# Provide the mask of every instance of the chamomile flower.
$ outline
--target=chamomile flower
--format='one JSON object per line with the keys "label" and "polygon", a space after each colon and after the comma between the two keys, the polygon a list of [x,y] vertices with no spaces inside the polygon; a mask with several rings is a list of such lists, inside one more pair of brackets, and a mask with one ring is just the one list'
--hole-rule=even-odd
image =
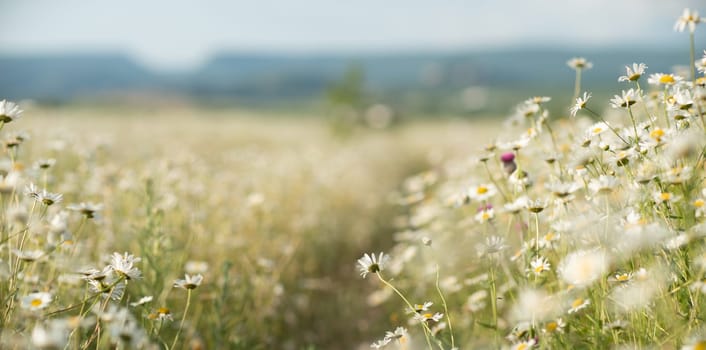
{"label": "chamomile flower", "polygon": [[379,349],[383,348],[390,343],[391,340],[387,338],[385,338],[376,341],[369,346],[374,349]]}
{"label": "chamomile flower", "polygon": [[489,208],[484,208],[480,210],[479,211],[475,216],[475,220],[480,223],[484,223],[487,222],[495,217],[495,213],[493,208]]}
{"label": "chamomile flower", "polygon": [[539,213],[543,211],[547,206],[548,204],[546,200],[542,199],[538,199],[534,200],[528,200],[527,205],[526,207],[529,212],[534,213]]}
{"label": "chamomile flower", "polygon": [[675,84],[684,79],[678,75],[661,73],[656,73],[651,75],[648,79],[648,83],[654,85],[659,85],[670,86]]}
{"label": "chamomile flower", "polygon": [[468,191],[468,195],[471,199],[479,201],[486,201],[491,198],[497,193],[497,189],[494,185],[490,184],[483,184],[475,186],[471,186]]}
{"label": "chamomile flower", "polygon": [[683,350],[699,350],[706,349],[706,339],[695,339],[691,341],[690,341],[683,345],[680,349]]}
{"label": "chamomile flower", "polygon": [[575,57],[567,61],[567,65],[571,68],[575,70],[587,69],[591,69],[593,66],[592,62],[590,62],[584,58],[582,57]]}
{"label": "chamomile flower", "polygon": [[510,348],[512,350],[526,350],[534,348],[536,344],[536,342],[534,339],[530,339],[528,340],[513,344]]}
{"label": "chamomile flower", "polygon": [[12,251],[14,255],[16,255],[21,261],[28,262],[32,262],[36,261],[41,258],[45,255],[45,252],[41,250],[25,250],[21,251],[17,249],[13,249]]}
{"label": "chamomile flower", "polygon": [[430,321],[439,322],[443,317],[443,313],[441,313],[437,312],[433,314],[431,313],[415,313],[414,316],[414,320],[421,322],[432,322]]}
{"label": "chamomile flower", "polygon": [[86,218],[91,219],[96,218],[98,212],[103,209],[103,204],[98,204],[82,202],[78,204],[69,204],[66,209],[78,212],[85,216]]}
{"label": "chamomile flower", "polygon": [[8,123],[21,118],[23,112],[16,103],[6,100],[2,100],[0,103],[0,122],[4,123]]}
{"label": "chamomile flower", "polygon": [[366,253],[362,258],[358,259],[358,267],[361,275],[364,279],[368,273],[376,273],[384,270],[385,266],[390,259],[390,256],[381,252],[377,257],[374,253],[370,255]]}
{"label": "chamomile flower", "polygon": [[427,301],[422,304],[415,304],[413,305],[414,309],[410,311],[413,312],[420,313],[424,311],[428,311],[429,309],[433,304],[433,302],[429,301]]}
{"label": "chamomile flower", "polygon": [[670,203],[678,201],[682,198],[670,192],[666,192],[658,191],[654,193],[653,194],[653,199],[657,204],[666,203]]}
{"label": "chamomile flower", "polygon": [[572,300],[568,311],[569,314],[575,313],[589,306],[590,304],[590,299],[586,299],[579,297]]}
{"label": "chamomile flower", "polygon": [[160,307],[153,312],[148,315],[148,318],[152,320],[159,321],[173,321],[173,317],[169,308],[164,307]]}
{"label": "chamomile flower", "polygon": [[71,329],[69,320],[64,319],[53,319],[44,324],[37,323],[31,332],[31,343],[38,349],[46,350],[55,349],[63,349],[67,346]]}
{"label": "chamomile flower", "polygon": [[203,280],[203,276],[200,274],[192,276],[188,274],[185,274],[185,279],[179,279],[174,281],[174,287],[190,290],[197,288],[201,284]]}
{"label": "chamomile flower", "polygon": [[637,81],[644,73],[647,67],[645,63],[633,63],[632,70],[630,66],[626,66],[626,75],[618,77],[619,82],[633,81]]}
{"label": "chamomile flower", "polygon": [[619,181],[616,177],[608,175],[600,175],[598,179],[593,179],[589,182],[588,186],[591,191],[595,194],[605,194],[610,193],[619,186]]}
{"label": "chamomile flower", "polygon": [[53,300],[53,296],[51,293],[43,292],[36,292],[28,295],[22,298],[21,306],[22,308],[34,311],[46,308]]}
{"label": "chamomile flower", "polygon": [[636,97],[637,93],[633,88],[628,90],[623,90],[620,95],[615,95],[610,101],[610,106],[617,109],[624,108],[628,108],[636,103]]}
{"label": "chamomile flower", "polygon": [[133,255],[126,252],[122,254],[115,252],[111,257],[110,268],[114,271],[119,275],[129,280],[132,279],[141,279],[141,273],[139,269],[134,265],[142,260],[141,259]]}
{"label": "chamomile flower", "polygon": [[697,11],[693,11],[687,8],[685,8],[681,16],[677,20],[674,26],[675,31],[683,32],[687,26],[692,34],[695,32],[696,25],[705,20],[705,19],[700,17]]}
{"label": "chamomile flower", "polygon": [[543,272],[552,270],[551,269],[551,265],[547,260],[547,259],[543,257],[537,256],[530,263],[530,271],[535,274],[534,275],[538,276],[542,274]]}
{"label": "chamomile flower", "polygon": [[147,296],[140,298],[138,301],[130,303],[131,306],[134,307],[140,306],[148,303],[152,302],[153,298],[153,296]]}
{"label": "chamomile flower", "polygon": [[505,244],[505,239],[500,236],[488,236],[483,244],[479,244],[476,246],[479,256],[492,255],[500,253],[509,247],[509,246]]}
{"label": "chamomile flower", "polygon": [[566,322],[561,318],[555,319],[557,320],[546,322],[542,330],[545,333],[551,334],[552,333],[563,333],[565,328],[566,328]]}
{"label": "chamomile flower", "polygon": [[398,327],[393,331],[387,331],[384,338],[394,341],[402,342],[403,339],[408,336],[408,332],[406,328],[402,327]]}
{"label": "chamomile flower", "polygon": [[587,92],[583,92],[583,96],[579,97],[576,98],[576,101],[570,110],[572,118],[573,117],[575,117],[578,111],[585,108],[589,99],[591,98],[591,93]]}
{"label": "chamomile flower", "polygon": [[581,250],[568,254],[562,261],[558,270],[560,277],[567,283],[578,287],[588,286],[603,276],[606,272],[609,266],[609,260],[607,254],[599,250]]}

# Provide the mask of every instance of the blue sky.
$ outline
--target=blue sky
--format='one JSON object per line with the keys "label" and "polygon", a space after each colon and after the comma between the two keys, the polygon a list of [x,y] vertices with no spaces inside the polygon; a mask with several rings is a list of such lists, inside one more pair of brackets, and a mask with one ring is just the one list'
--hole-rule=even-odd
{"label": "blue sky", "polygon": [[[641,47],[667,45],[685,39],[685,33],[673,33],[672,26],[684,7],[696,8],[706,17],[706,0],[403,0],[273,0],[229,1],[141,0],[102,1],[80,0],[0,0],[0,54],[17,54],[115,51],[128,53],[143,63],[160,69],[179,69],[193,67],[215,53],[225,51],[258,51],[300,53],[323,52],[385,52],[389,51],[479,49],[515,46],[560,46],[584,47],[628,45]],[[706,23],[697,32],[697,41],[706,42]]]}

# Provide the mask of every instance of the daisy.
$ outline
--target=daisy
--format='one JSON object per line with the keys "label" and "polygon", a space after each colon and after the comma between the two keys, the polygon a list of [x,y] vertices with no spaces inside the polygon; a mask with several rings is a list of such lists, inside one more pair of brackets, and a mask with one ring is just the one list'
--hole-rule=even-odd
{"label": "daisy", "polygon": [[162,308],[158,308],[155,312],[148,315],[148,318],[158,321],[173,321],[173,318],[170,309],[165,307],[160,307]]}
{"label": "daisy", "polygon": [[478,244],[476,247],[480,256],[500,253],[504,250],[508,248],[509,246],[505,244],[505,239],[500,236],[491,236],[487,237],[484,244]]}
{"label": "daisy", "polygon": [[569,314],[578,312],[579,311],[589,306],[590,304],[590,300],[588,299],[578,298],[574,299],[571,303],[568,312]]}
{"label": "daisy", "polygon": [[525,196],[521,196],[516,199],[512,202],[510,203],[506,203],[504,206],[504,210],[509,213],[516,214],[522,211],[527,206],[528,198]]}
{"label": "daisy", "polygon": [[193,275],[195,276],[190,276],[189,274],[185,274],[185,279],[175,280],[174,287],[190,290],[197,288],[202,283],[203,277],[201,274]]}
{"label": "daisy", "polygon": [[497,189],[494,185],[490,184],[483,184],[475,186],[471,186],[468,191],[468,196],[472,199],[480,201],[485,201],[491,198],[497,193]]}
{"label": "daisy", "polygon": [[391,340],[387,338],[386,338],[379,340],[371,344],[370,347],[376,349],[380,349],[384,347],[389,344]]}
{"label": "daisy", "polygon": [[631,106],[636,103],[636,91],[633,89],[626,90],[628,91],[623,90],[620,95],[616,95],[610,100],[610,104],[612,107],[617,109],[622,108],[627,108]]}
{"label": "daisy", "polygon": [[535,213],[536,214],[542,212],[547,206],[547,201],[543,199],[537,199],[535,200],[528,200],[527,204],[527,208],[531,213]]}
{"label": "daisy", "polygon": [[699,340],[694,340],[684,345],[679,349],[683,350],[698,350],[705,349],[706,347],[706,340],[698,339]]}
{"label": "daisy", "polygon": [[546,258],[537,256],[530,263],[530,270],[537,276],[541,275],[542,272],[549,271],[551,270],[551,265],[547,260]]}
{"label": "daisy", "polygon": [[141,298],[136,302],[134,302],[130,303],[131,306],[136,307],[148,303],[152,302],[153,298],[153,296],[146,296]]}
{"label": "daisy", "polygon": [[133,265],[141,261],[141,258],[135,257],[133,255],[126,252],[122,255],[116,252],[111,256],[111,262],[109,266],[114,271],[119,275],[129,280],[132,279],[141,279],[141,273],[139,269]]}
{"label": "daisy", "polygon": [[433,314],[431,313],[422,313],[424,314],[419,313],[414,315],[414,319],[421,322],[429,322],[431,321],[438,322],[443,318],[443,314],[438,312]]}
{"label": "daisy", "polygon": [[587,102],[591,97],[591,93],[585,92],[584,92],[582,97],[577,97],[576,100],[575,104],[571,107],[570,111],[572,117],[575,117],[578,111],[582,109],[586,108]]}
{"label": "daisy", "polygon": [[0,122],[4,123],[8,123],[18,119],[21,117],[23,112],[16,103],[4,100],[0,101]]}
{"label": "daisy", "polygon": [[387,331],[385,337],[385,339],[394,340],[398,340],[396,341],[400,342],[407,336],[408,332],[406,328],[402,327],[398,327],[393,331]]}
{"label": "daisy", "polygon": [[121,300],[125,292],[126,285],[124,281],[116,279],[115,277],[111,277],[101,280],[88,280],[89,287],[89,291],[95,294],[102,294],[100,295],[105,298],[109,298],[112,300]]}
{"label": "daisy", "polygon": [[695,32],[696,25],[705,20],[700,17],[698,11],[693,11],[687,8],[685,8],[682,14],[678,19],[674,26],[675,31],[683,32],[688,25],[691,34]]}
{"label": "daisy", "polygon": [[600,175],[598,179],[593,179],[589,182],[588,186],[591,191],[595,194],[604,194],[609,193],[619,186],[619,180],[613,176],[607,175]]}
{"label": "daisy", "polygon": [[415,304],[413,305],[414,309],[410,311],[420,313],[424,311],[428,311],[430,306],[432,306],[434,302],[428,301],[421,304]]}
{"label": "daisy", "polygon": [[21,251],[17,249],[13,249],[12,251],[18,258],[19,259],[25,262],[33,262],[39,259],[45,254],[44,251],[40,250],[29,250]]}
{"label": "daisy", "polygon": [[510,349],[513,350],[525,350],[533,348],[535,346],[536,342],[533,338],[529,340],[520,342],[512,345]]}
{"label": "daisy", "polygon": [[677,201],[681,199],[681,197],[677,196],[670,192],[664,192],[658,191],[654,193],[653,194],[653,199],[657,204],[664,203],[669,203]]}
{"label": "daisy", "polygon": [[51,158],[49,159],[41,159],[35,162],[34,165],[35,168],[45,170],[50,168],[55,165],[56,161],[55,159]]}
{"label": "daisy", "polygon": [[608,256],[604,252],[597,250],[583,250],[581,251],[576,251],[567,255],[562,261],[558,270],[561,277],[566,283],[577,286],[587,286],[599,279],[605,274],[609,266]]}
{"label": "daisy", "polygon": [[558,320],[547,322],[542,330],[545,333],[563,333],[566,326],[566,325],[565,321],[561,318],[556,319]]}
{"label": "daisy", "polygon": [[370,255],[366,253],[362,258],[358,259],[358,267],[361,275],[364,279],[368,273],[376,273],[383,270],[386,263],[390,260],[390,256],[381,252],[377,257],[374,253]]}
{"label": "daisy", "polygon": [[86,218],[91,219],[96,217],[97,213],[103,209],[103,204],[86,203],[82,202],[78,204],[72,204],[67,206],[67,209],[78,212],[84,215]]}
{"label": "daisy", "polygon": [[38,349],[63,349],[67,347],[68,340],[68,336],[70,332],[70,324],[68,320],[62,319],[53,319],[45,325],[38,324],[32,329],[31,340],[33,345]]}
{"label": "daisy", "polygon": [[609,279],[612,282],[622,283],[621,284],[630,282],[633,278],[634,273],[630,272],[626,272],[624,273],[618,273],[613,276]]}
{"label": "daisy", "polygon": [[27,309],[34,311],[46,308],[53,300],[53,296],[51,293],[41,292],[36,292],[28,295],[22,298],[21,307]]}
{"label": "daisy", "polygon": [[479,222],[480,223],[484,223],[488,221],[493,219],[495,217],[493,208],[487,208],[480,210],[475,216],[475,220]]}
{"label": "daisy", "polygon": [[645,63],[633,63],[632,68],[626,65],[626,75],[618,77],[618,82],[633,81],[637,81],[644,73],[647,67]]}
{"label": "daisy", "polygon": [[648,79],[648,83],[654,85],[673,85],[682,80],[683,78],[677,75],[660,73],[656,73],[651,75]]}
{"label": "daisy", "polygon": [[573,69],[576,70],[587,69],[591,69],[593,66],[593,64],[582,57],[575,57],[567,61],[567,65]]}

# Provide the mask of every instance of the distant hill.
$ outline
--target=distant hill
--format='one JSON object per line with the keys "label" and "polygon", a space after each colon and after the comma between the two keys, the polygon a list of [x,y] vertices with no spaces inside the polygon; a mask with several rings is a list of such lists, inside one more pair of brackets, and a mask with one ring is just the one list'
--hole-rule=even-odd
{"label": "distant hill", "polygon": [[[224,53],[216,56],[194,71],[179,73],[164,73],[152,71],[138,64],[127,56],[119,54],[44,56],[0,56],[0,98],[19,99],[29,98],[44,101],[58,102],[139,92],[185,97],[199,100],[229,102],[257,105],[315,100],[322,97],[326,88],[339,78],[351,63],[357,63],[365,72],[367,86],[376,99],[408,109],[446,110],[455,108],[453,100],[448,96],[457,96],[470,85],[520,96],[529,96],[539,94],[570,94],[574,77],[573,73],[564,62],[576,55],[575,51],[564,49],[516,49],[481,52],[373,54],[363,55],[285,55]],[[595,67],[584,75],[584,87],[596,91],[618,91],[617,77],[624,73],[624,66],[636,62],[648,63],[650,73],[670,71],[674,62],[687,64],[687,52],[681,53],[671,50],[619,50],[606,49],[581,52],[594,63]],[[491,103],[487,108],[495,108]]]}

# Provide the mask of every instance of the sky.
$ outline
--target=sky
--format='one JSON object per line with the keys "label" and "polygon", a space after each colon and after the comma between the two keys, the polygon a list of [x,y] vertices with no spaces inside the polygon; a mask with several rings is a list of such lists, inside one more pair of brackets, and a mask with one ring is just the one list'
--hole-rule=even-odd
{"label": "sky", "polygon": [[[688,34],[673,32],[672,25],[685,7],[697,9],[706,17],[706,0],[278,0],[127,0],[115,1],[83,0],[0,0],[0,55],[22,55],[106,52],[122,52],[155,69],[180,70],[194,68],[218,52],[269,52],[289,54],[458,50],[480,50],[489,48],[566,46],[575,47],[645,47],[667,45],[687,40]],[[706,40],[706,27],[700,36],[697,41]]]}

